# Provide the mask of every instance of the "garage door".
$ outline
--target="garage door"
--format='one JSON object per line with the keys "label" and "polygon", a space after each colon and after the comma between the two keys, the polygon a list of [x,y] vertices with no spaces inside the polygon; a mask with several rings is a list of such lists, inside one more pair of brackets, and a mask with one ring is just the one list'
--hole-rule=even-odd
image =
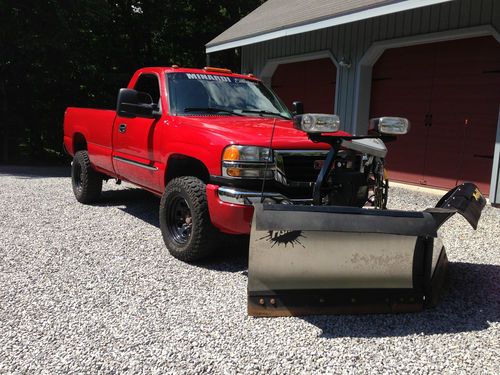
{"label": "garage door", "polygon": [[387,50],[374,66],[372,88],[371,117],[394,115],[410,118],[412,126],[410,133],[389,145],[388,167],[391,179],[445,188],[450,188],[463,181],[474,181],[484,193],[488,193],[491,173],[500,99],[500,45],[493,37],[482,37]]}
{"label": "garage door", "polygon": [[334,104],[336,81],[336,68],[332,61],[328,58],[279,65],[272,78],[271,85],[273,89],[283,101],[291,110],[293,101],[302,101],[307,112],[327,113],[333,113],[334,109]]}

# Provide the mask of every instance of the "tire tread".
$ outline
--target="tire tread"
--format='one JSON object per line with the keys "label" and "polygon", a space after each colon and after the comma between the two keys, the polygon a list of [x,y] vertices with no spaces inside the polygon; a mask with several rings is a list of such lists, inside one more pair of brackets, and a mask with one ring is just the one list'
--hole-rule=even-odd
{"label": "tire tread", "polygon": [[[72,170],[72,185],[74,194],[78,202],[85,204],[90,204],[96,202],[100,197],[102,189],[102,176],[92,168],[87,151],[77,151],[74,156]],[[74,166],[76,162],[81,166],[83,178],[81,182],[82,184],[81,190],[77,188],[74,177],[75,169]]]}
{"label": "tire tread", "polygon": [[[217,231],[213,226],[211,222],[206,195],[206,187],[205,183],[196,177],[188,176],[176,178],[169,182],[162,197],[160,204],[160,225],[163,238],[169,252],[176,258],[183,261],[190,262],[198,261],[208,257],[212,254],[217,242]],[[166,222],[167,212],[167,200],[173,192],[179,192],[179,189],[184,192],[188,199],[191,206],[191,212],[193,223],[193,227],[190,240],[186,246],[180,246],[171,239],[169,233]]]}

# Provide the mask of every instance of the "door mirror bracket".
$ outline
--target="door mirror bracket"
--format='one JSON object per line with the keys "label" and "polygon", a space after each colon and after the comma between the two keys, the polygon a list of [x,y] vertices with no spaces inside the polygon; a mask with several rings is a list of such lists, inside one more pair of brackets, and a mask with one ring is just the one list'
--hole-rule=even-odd
{"label": "door mirror bracket", "polygon": [[294,101],[292,104],[292,114],[295,116],[304,114],[304,107],[302,102],[298,101]]}

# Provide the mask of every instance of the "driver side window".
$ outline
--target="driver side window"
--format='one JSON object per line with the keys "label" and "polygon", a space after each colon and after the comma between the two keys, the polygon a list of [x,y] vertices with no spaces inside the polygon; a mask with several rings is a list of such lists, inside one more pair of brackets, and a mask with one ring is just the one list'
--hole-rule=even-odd
{"label": "driver side window", "polygon": [[134,89],[141,92],[145,92],[152,96],[153,102],[160,106],[160,95],[159,82],[157,76],[153,74],[143,74],[139,76],[139,77],[134,87]]}

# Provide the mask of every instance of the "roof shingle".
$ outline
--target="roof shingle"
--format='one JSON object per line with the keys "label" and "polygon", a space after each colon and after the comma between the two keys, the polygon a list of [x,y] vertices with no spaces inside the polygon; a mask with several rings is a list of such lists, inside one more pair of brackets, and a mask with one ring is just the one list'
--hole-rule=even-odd
{"label": "roof shingle", "polygon": [[245,17],[212,40],[206,45],[207,49],[232,42],[278,31],[322,21],[389,5],[396,5],[400,3],[412,3],[412,8],[438,3],[451,0],[334,0],[268,0],[263,4]]}

